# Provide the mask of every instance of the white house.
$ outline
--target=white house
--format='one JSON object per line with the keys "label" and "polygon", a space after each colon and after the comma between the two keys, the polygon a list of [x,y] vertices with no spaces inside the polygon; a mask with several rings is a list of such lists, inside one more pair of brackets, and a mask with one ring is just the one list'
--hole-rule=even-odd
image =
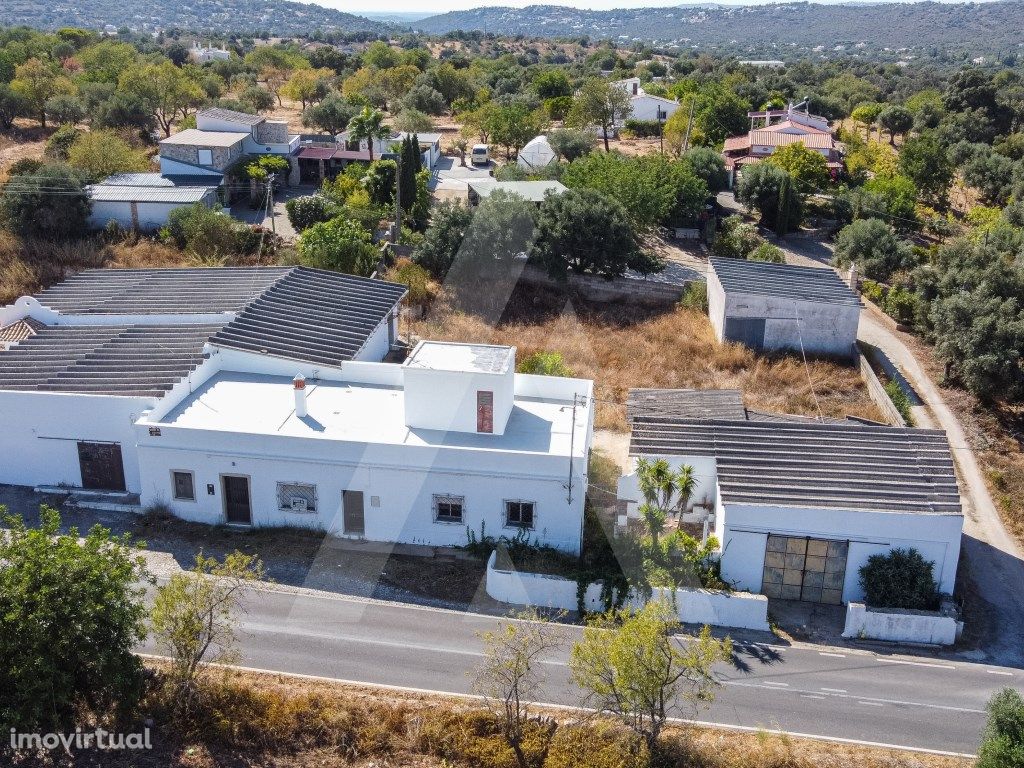
{"label": "white house", "polygon": [[422,341],[404,364],[347,362],[335,367],[262,357],[230,350],[217,351],[193,376],[192,388],[171,394],[135,423],[143,503],[165,503],[179,516],[200,522],[313,527],[341,536],[436,545],[464,545],[468,529],[492,535],[512,535],[524,530],[531,538],[574,553],[580,549],[593,416],[591,381],[515,374],[514,348]]}
{"label": "white house", "polygon": [[141,490],[134,423],[171,393],[191,390],[198,368],[217,350],[244,350],[262,358],[279,358],[332,367],[349,360],[382,361],[397,336],[397,310],[406,288],[391,283],[299,267],[267,268],[87,270],[33,297],[24,297],[0,310],[0,338],[12,328],[21,338],[0,355],[0,483],[19,485],[56,485],[137,493]]}
{"label": "white house", "polygon": [[[870,556],[899,548],[914,548],[934,564],[933,573],[941,592],[953,592],[960,547],[963,516],[950,448],[944,432],[782,416],[746,411],[737,391],[734,404],[722,403],[721,392],[679,391],[675,393],[656,392],[645,400],[645,408],[632,407],[630,456],[667,460],[673,467],[692,466],[698,481],[689,505],[689,514],[706,518],[720,545],[721,577],[738,588],[778,598],[837,604],[864,599],[858,572]],[[619,493],[634,518],[640,497],[635,472],[620,480]]]}
{"label": "white house", "polygon": [[211,207],[219,201],[219,180],[209,176],[167,176],[157,173],[125,173],[111,176],[86,188],[92,204],[89,222],[94,228],[103,228],[111,221],[116,221],[122,228],[145,231],[156,230],[166,224],[171,211],[198,203]]}
{"label": "white house", "polygon": [[680,105],[678,101],[648,94],[643,88],[640,79],[635,77],[612,82],[612,85],[627,91],[631,97],[630,119],[645,121],[665,121],[679,109]]}
{"label": "white house", "polygon": [[231,56],[231,52],[227,50],[225,45],[218,49],[210,45],[202,46],[197,40],[189,51],[190,58],[197,63],[201,64],[216,61],[223,61],[230,60]]}
{"label": "white house", "polygon": [[[373,146],[373,159],[396,157],[394,146],[410,136],[416,136],[420,148],[423,167],[430,170],[434,168],[441,156],[440,142],[442,133],[421,133],[413,134],[402,132],[394,132],[385,137],[374,139]],[[370,161],[369,143],[368,139],[353,140],[350,131],[346,130],[336,135],[335,141],[343,147],[338,148],[333,155],[333,159],[337,160],[366,162]]]}
{"label": "white house", "polygon": [[770,263],[731,258],[711,258],[707,281],[709,317],[718,340],[739,342],[755,350],[791,350],[848,358],[854,351],[861,307],[859,296],[831,269]]}
{"label": "white house", "polygon": [[199,522],[318,528],[339,536],[438,545],[464,545],[468,528],[491,535],[525,535],[570,552],[579,552],[593,422],[592,381],[515,374],[515,348],[422,341],[402,365],[383,361],[396,339],[398,305],[407,290],[403,285],[298,267],[162,270],[91,270],[0,310],[0,339],[11,326],[19,340],[0,356],[0,483],[129,492],[143,505],[166,504],[176,515]]}

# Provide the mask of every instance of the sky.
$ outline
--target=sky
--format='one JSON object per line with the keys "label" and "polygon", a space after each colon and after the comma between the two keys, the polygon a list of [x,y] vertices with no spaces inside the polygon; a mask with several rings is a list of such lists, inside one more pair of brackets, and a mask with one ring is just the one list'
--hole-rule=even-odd
{"label": "sky", "polygon": [[[535,4],[563,5],[594,10],[607,10],[619,8],[654,7],[665,7],[690,3],[694,0],[379,0],[372,2],[365,0],[303,0],[350,13],[414,13],[426,16],[457,10],[463,10],[484,6],[509,6],[522,7]],[[711,0],[724,5],[759,5],[782,0]],[[811,0],[818,3],[843,2],[843,0]]]}

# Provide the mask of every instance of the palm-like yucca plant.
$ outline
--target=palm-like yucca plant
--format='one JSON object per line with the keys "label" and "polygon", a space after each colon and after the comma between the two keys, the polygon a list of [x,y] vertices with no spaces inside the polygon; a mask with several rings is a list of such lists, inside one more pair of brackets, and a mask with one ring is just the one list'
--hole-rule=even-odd
{"label": "palm-like yucca plant", "polygon": [[349,125],[349,135],[355,142],[360,142],[364,139],[368,141],[369,161],[373,162],[373,145],[375,140],[387,138],[390,134],[390,129],[383,123],[384,117],[383,113],[378,110],[373,110],[365,106],[362,112],[353,117]]}

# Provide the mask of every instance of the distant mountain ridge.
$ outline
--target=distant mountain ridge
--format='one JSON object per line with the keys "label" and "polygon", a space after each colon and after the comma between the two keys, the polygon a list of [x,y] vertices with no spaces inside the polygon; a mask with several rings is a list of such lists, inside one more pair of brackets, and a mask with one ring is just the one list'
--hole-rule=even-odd
{"label": "distant mountain ridge", "polygon": [[1016,51],[1024,35],[1024,2],[1017,1],[953,4],[931,2],[842,5],[800,2],[755,6],[696,5],[602,11],[591,11],[562,6],[536,5],[523,8],[487,7],[445,13],[413,23],[413,28],[427,33],[440,34],[458,30],[545,37],[574,37],[607,38],[689,46],[733,45],[753,51],[785,46],[803,48],[868,45],[873,48],[918,48],[925,46],[958,49],[974,49],[981,53]]}
{"label": "distant mountain ridge", "polygon": [[40,0],[0,0],[0,26],[26,25],[34,28],[53,29],[66,25],[101,30],[106,24],[143,31],[176,27],[194,32],[243,34],[265,31],[277,36],[308,34],[315,30],[349,32],[389,33],[395,29],[393,25],[317,5],[279,0],[148,0],[141,2],[130,0],[63,0],[57,3]]}

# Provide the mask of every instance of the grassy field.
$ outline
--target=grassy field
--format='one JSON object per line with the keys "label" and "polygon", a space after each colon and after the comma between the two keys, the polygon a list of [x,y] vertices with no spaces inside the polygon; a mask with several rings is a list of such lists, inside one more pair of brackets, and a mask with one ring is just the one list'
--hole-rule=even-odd
{"label": "grassy field", "polygon": [[442,303],[435,306],[423,320],[411,323],[411,331],[422,338],[516,345],[519,360],[541,350],[560,352],[574,375],[595,380],[598,405],[596,424],[599,428],[626,429],[623,403],[630,387],[707,388],[741,388],[748,407],[776,412],[815,415],[844,418],[848,414],[882,421],[882,416],[870,398],[856,368],[822,360],[810,360],[806,366],[798,356],[759,356],[737,344],[718,344],[705,314],[679,308],[660,312],[622,304],[602,307],[568,303],[552,294],[520,290],[513,298],[497,326],[492,327],[477,316],[461,313]]}

